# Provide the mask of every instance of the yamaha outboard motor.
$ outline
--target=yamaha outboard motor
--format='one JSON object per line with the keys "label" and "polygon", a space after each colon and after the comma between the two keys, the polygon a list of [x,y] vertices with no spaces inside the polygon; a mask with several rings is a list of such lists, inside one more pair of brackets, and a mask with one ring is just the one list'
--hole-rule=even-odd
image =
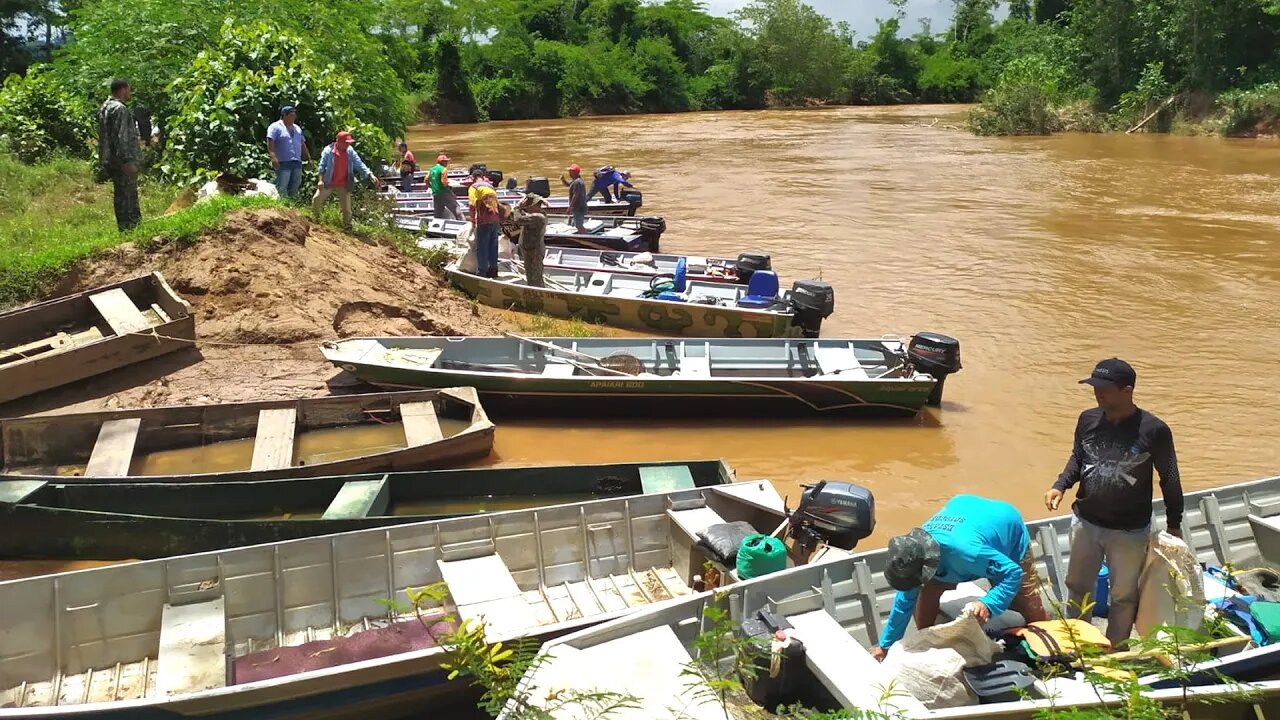
{"label": "yamaha outboard motor", "polygon": [[845,482],[821,481],[813,485],[805,485],[799,505],[788,516],[788,536],[795,541],[795,549],[806,558],[820,543],[851,551],[858,542],[870,536],[874,530],[875,522],[874,496],[868,488]]}
{"label": "yamaha outboard motor", "polygon": [[506,189],[510,191],[514,191],[518,189],[518,180],[516,176],[508,176],[506,184]]}
{"label": "yamaha outboard motor", "polygon": [[769,254],[755,251],[747,251],[739,254],[735,266],[737,282],[744,285],[749,284],[752,275],[758,271],[771,271],[771,258]]}
{"label": "yamaha outboard motor", "polygon": [[482,163],[476,163],[469,166],[468,171],[468,177],[473,177],[476,171],[478,170],[487,175],[488,171],[487,166]]}
{"label": "yamaha outboard motor", "polygon": [[638,224],[638,233],[646,241],[648,252],[653,253],[661,252],[659,248],[661,235],[665,232],[666,226],[665,219],[660,216],[652,216],[640,218]]}
{"label": "yamaha outboard motor", "polygon": [[792,323],[802,328],[804,337],[817,338],[823,320],[831,315],[834,310],[834,289],[830,284],[819,281],[807,280],[809,281],[798,280],[793,283],[789,299],[794,313]]}
{"label": "yamaha outboard motor", "polygon": [[921,332],[911,338],[907,351],[908,358],[917,371],[933,376],[938,382],[926,403],[932,406],[940,406],[946,377],[957,372],[962,368],[960,353],[960,344],[957,339],[941,334],[929,332]]}
{"label": "yamaha outboard motor", "polygon": [[527,194],[531,193],[536,194],[544,198],[550,197],[551,187],[548,178],[544,177],[530,177],[526,179],[525,192]]}

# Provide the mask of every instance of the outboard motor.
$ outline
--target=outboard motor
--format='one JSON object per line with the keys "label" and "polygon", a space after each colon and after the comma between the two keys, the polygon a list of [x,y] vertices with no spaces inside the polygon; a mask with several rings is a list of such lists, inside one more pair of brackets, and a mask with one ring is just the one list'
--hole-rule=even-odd
{"label": "outboard motor", "polygon": [[870,536],[875,528],[874,496],[868,488],[845,482],[821,481],[812,485],[803,485],[804,490],[798,506],[788,514],[788,536],[795,541],[795,549],[806,559],[820,543],[851,551],[858,542]]}
{"label": "outboard motor", "polygon": [[933,377],[938,381],[926,404],[936,407],[940,406],[946,377],[961,370],[960,344],[957,339],[941,334],[929,332],[922,332],[912,336],[907,349],[907,355],[914,368]]}
{"label": "outboard motor", "polygon": [[479,170],[487,175],[488,170],[486,165],[482,163],[474,163],[468,167],[467,176],[469,177],[473,177],[476,171]]}
{"label": "outboard motor", "polygon": [[792,324],[802,327],[804,337],[817,338],[823,320],[831,315],[834,310],[834,288],[828,283],[810,280],[796,280],[793,284],[790,294],[790,303],[794,312]]}
{"label": "outboard motor", "polygon": [[518,180],[516,176],[508,176],[506,184],[506,189],[510,191],[514,191],[518,189]]}
{"label": "outboard motor", "polygon": [[735,266],[737,282],[744,285],[749,284],[751,277],[755,272],[772,270],[770,254],[754,251],[739,253]]}
{"label": "outboard motor", "polygon": [[502,182],[504,178],[504,173],[500,170],[487,170],[486,175],[495,188],[502,186]]}
{"label": "outboard motor", "polygon": [[530,177],[526,179],[525,190],[525,194],[533,193],[545,198],[550,197],[551,189],[549,179],[545,177]]}
{"label": "outboard motor", "polygon": [[638,223],[638,233],[646,241],[648,252],[653,253],[660,252],[659,246],[660,242],[660,238],[666,228],[665,218],[658,216],[642,217]]}
{"label": "outboard motor", "polygon": [[619,199],[629,204],[627,216],[635,216],[638,210],[643,206],[642,194],[639,190],[631,189],[624,191]]}

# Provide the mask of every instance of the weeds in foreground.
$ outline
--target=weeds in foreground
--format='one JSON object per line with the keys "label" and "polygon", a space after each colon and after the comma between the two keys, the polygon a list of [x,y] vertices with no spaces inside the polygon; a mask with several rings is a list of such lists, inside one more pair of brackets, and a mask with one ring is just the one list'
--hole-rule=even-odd
{"label": "weeds in foreground", "polygon": [[542,314],[528,314],[520,313],[515,315],[514,319],[522,334],[538,337],[574,337],[579,338],[598,337],[603,335],[604,325],[589,323],[577,318],[567,319],[556,318]]}

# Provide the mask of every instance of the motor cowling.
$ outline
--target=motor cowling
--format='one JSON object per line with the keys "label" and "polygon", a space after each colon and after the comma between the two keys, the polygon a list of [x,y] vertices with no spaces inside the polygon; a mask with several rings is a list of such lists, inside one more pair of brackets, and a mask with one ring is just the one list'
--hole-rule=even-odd
{"label": "motor cowling", "polygon": [[915,369],[933,377],[938,381],[927,402],[932,406],[940,406],[945,382],[947,376],[959,372],[962,368],[960,352],[960,342],[953,337],[931,332],[921,332],[913,336],[908,344],[907,355]]}
{"label": "motor cowling", "polygon": [[487,170],[486,176],[495,187],[501,187],[504,177],[503,171],[494,169],[495,170]]}
{"label": "motor cowling", "polygon": [[818,338],[822,321],[834,312],[834,289],[829,283],[811,280],[796,280],[793,285],[788,298],[793,311],[792,324],[801,327],[805,337]]}
{"label": "motor cowling", "polygon": [[550,197],[551,189],[549,179],[545,177],[530,177],[526,179],[525,192],[527,194],[531,193],[536,194],[544,198]]}
{"label": "motor cowling", "polygon": [[849,482],[822,481],[812,485],[806,485],[798,506],[788,515],[788,535],[796,541],[798,548],[806,555],[820,543],[851,551],[859,542],[872,534],[875,526],[875,509],[874,496],[870,489]]}
{"label": "motor cowling", "polygon": [[752,275],[756,272],[772,270],[771,263],[771,256],[766,253],[754,251],[740,252],[735,263],[735,270],[738,284],[748,284]]}
{"label": "motor cowling", "polygon": [[635,216],[637,211],[643,206],[643,196],[640,190],[628,189],[622,193],[619,199],[628,204],[628,216]]}
{"label": "motor cowling", "polygon": [[661,235],[665,232],[667,226],[663,217],[657,216],[641,218],[638,223],[637,229],[640,236],[646,241],[649,252],[654,253],[660,252],[659,248]]}

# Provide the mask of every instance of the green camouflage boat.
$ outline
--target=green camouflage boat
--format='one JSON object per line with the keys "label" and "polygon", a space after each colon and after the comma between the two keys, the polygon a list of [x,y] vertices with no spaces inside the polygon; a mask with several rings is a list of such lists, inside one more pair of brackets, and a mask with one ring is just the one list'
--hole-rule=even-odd
{"label": "green camouflage boat", "polygon": [[673,275],[642,276],[620,273],[550,268],[544,270],[545,287],[529,287],[517,262],[500,260],[498,278],[485,278],[462,270],[457,261],[445,269],[453,285],[485,305],[636,330],[658,334],[731,338],[818,337],[823,320],[834,310],[834,292],[829,284],[818,281],[795,281],[790,291],[780,292],[776,274],[771,271],[755,272],[747,286],[687,280],[683,258]]}
{"label": "green camouflage boat", "polygon": [[959,344],[951,338],[923,332],[909,342],[895,338],[861,340],[574,338],[470,337],[453,338],[423,337],[355,338],[325,343],[321,349],[327,360],[368,383],[385,388],[431,388],[464,384],[475,388],[490,411],[524,415],[617,416],[710,416],[731,417],[916,415],[925,404],[940,404],[944,379],[959,368]]}

